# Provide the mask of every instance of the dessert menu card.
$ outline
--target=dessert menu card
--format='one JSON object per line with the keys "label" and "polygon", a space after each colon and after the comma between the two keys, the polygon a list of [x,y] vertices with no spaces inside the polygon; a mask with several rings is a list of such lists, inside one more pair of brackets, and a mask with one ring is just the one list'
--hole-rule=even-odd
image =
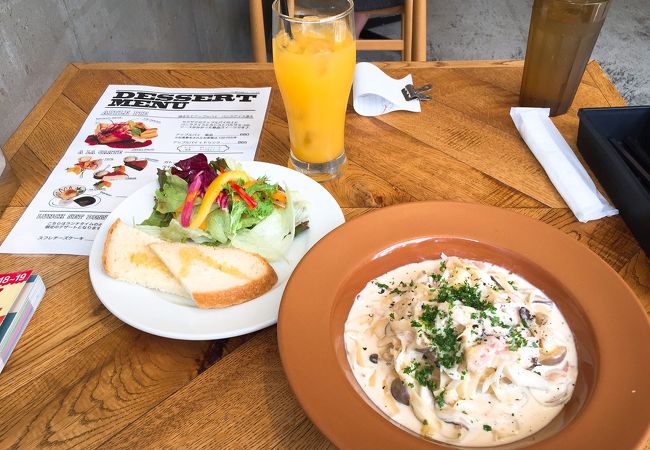
{"label": "dessert menu card", "polygon": [[229,88],[209,89],[187,88],[166,88],[131,85],[109,85],[93,109],[64,155],[13,229],[0,247],[0,253],[35,254],[63,254],[88,255],[96,233],[111,211],[133,192],[156,179],[157,169],[202,152],[211,160],[220,157],[244,160],[254,159],[268,104],[271,88]]}

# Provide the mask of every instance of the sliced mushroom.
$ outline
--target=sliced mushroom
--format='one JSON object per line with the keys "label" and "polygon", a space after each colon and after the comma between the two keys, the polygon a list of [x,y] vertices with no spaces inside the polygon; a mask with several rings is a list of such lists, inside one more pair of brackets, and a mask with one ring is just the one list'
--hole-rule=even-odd
{"label": "sliced mushroom", "polygon": [[469,426],[463,423],[453,421],[449,420],[443,420],[445,423],[453,425],[459,427],[466,429],[464,430],[469,430]]}
{"label": "sliced mushroom", "polygon": [[520,307],[519,310],[519,316],[521,320],[523,325],[528,329],[532,319],[532,315],[528,309],[524,307]]}
{"label": "sliced mushroom", "polygon": [[567,348],[563,346],[559,346],[549,352],[542,354],[538,362],[542,365],[549,366],[556,365],[562,362],[566,356],[567,352]]}
{"label": "sliced mushroom", "polygon": [[536,313],[534,316],[535,323],[538,325],[544,325],[548,323],[549,317],[549,316],[543,313]]}
{"label": "sliced mushroom", "polygon": [[410,405],[410,396],[406,387],[400,379],[398,377],[392,381],[390,389],[392,395],[394,399],[398,402],[408,406]]}
{"label": "sliced mushroom", "polygon": [[552,307],[554,304],[550,299],[543,297],[539,298],[535,298],[531,303],[536,304],[541,304],[545,305],[549,307]]}
{"label": "sliced mushroom", "polygon": [[491,279],[499,289],[504,290],[506,290],[505,289],[494,276],[491,275],[490,277]]}
{"label": "sliced mushroom", "polygon": [[423,357],[429,364],[433,364],[435,363],[437,359],[435,354],[430,350],[428,350],[424,352]]}

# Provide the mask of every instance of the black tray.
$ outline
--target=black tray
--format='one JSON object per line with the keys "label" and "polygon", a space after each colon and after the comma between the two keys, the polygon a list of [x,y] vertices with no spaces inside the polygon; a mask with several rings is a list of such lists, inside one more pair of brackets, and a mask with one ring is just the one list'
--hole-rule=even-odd
{"label": "black tray", "polygon": [[646,153],[650,141],[650,106],[639,106],[635,107],[587,108],[579,109],[578,114],[580,119],[577,142],[580,152],[614,203],[646,254],[650,257],[650,190],[617,151],[609,139],[622,140],[627,137],[633,137],[645,143]]}

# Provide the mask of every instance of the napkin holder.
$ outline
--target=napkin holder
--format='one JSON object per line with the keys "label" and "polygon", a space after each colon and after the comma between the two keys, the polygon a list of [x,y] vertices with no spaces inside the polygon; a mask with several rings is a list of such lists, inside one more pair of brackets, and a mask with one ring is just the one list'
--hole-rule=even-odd
{"label": "napkin holder", "polygon": [[632,136],[650,143],[650,106],[632,107],[584,108],[577,112],[580,119],[577,141],[578,147],[582,155],[611,199],[619,210],[624,220],[647,255],[650,255],[650,191],[633,171],[609,140],[613,138],[619,140]]}

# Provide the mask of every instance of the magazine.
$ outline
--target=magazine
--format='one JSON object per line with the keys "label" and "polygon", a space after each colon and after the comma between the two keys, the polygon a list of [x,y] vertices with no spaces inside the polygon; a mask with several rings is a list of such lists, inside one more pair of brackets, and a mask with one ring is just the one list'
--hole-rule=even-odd
{"label": "magazine", "polygon": [[[0,299],[11,299],[11,305],[0,326],[0,372],[2,371],[22,334],[34,313],[45,293],[45,286],[40,276],[33,274],[29,271],[0,275]],[[13,289],[5,289],[8,285]],[[22,281],[11,282],[18,279]]]}

